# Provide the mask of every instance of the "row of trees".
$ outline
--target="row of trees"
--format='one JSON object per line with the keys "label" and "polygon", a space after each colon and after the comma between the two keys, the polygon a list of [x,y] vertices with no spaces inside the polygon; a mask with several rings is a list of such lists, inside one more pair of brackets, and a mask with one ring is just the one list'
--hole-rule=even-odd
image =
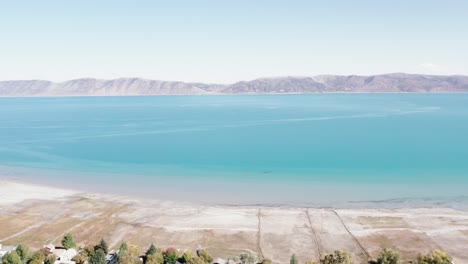
{"label": "row of trees", "polygon": [[[190,251],[185,251],[181,254],[174,248],[168,248],[164,250],[157,248],[152,244],[142,256],[137,246],[129,245],[124,241],[119,247],[118,253],[114,256],[116,263],[121,264],[172,264],[179,260],[180,263],[195,264],[204,264],[211,263],[213,260],[212,256],[208,254],[205,250],[197,250],[195,255]],[[90,264],[106,264],[106,256],[108,253],[108,246],[105,240],[102,239],[98,244],[92,247],[88,246],[80,250],[78,255],[72,259],[78,264],[83,264],[87,262]]]}
{"label": "row of trees", "polygon": [[48,264],[54,264],[56,258],[53,254],[49,254],[45,249],[41,249],[32,253],[26,245],[20,244],[15,250],[11,252],[4,255],[2,259],[2,264],[43,264],[41,263]]}
{"label": "row of trees", "polygon": [[[191,251],[187,250],[182,253],[173,248],[168,248],[164,250],[156,247],[152,244],[144,254],[140,254],[139,249],[135,246],[123,242],[120,246],[118,252],[114,257],[117,264],[173,264],[177,261],[181,263],[192,264],[210,264],[213,260],[212,256],[205,250],[198,250],[194,253]],[[13,251],[5,255],[2,260],[2,264],[53,264],[58,257],[43,249],[33,252],[26,246],[21,244]],[[72,259],[78,264],[107,264],[106,257],[109,253],[109,248],[107,243],[103,238],[99,243],[93,246],[86,246],[78,251],[78,254]],[[350,253],[342,251],[336,251],[331,254],[323,254],[318,261],[310,260],[305,262],[305,264],[354,264]],[[437,250],[433,250],[430,254],[418,256],[416,260],[410,263],[425,264],[452,264],[452,259],[447,253]],[[379,255],[377,259],[369,261],[369,264],[402,264],[400,253],[390,249],[384,249]],[[273,262],[266,258],[261,260],[255,254],[245,253],[233,259],[236,263],[249,264],[270,264]],[[71,234],[66,234],[61,241],[64,248],[67,249],[77,247]],[[300,264],[297,257],[294,253],[290,259],[290,264]]]}
{"label": "row of trees", "polygon": [[[332,254],[323,254],[320,258],[319,262],[311,260],[305,262],[305,264],[318,264],[316,263],[325,264],[354,264],[350,253],[342,251],[336,251]],[[435,250],[430,253],[426,255],[420,254],[415,261],[411,261],[408,263],[427,264],[452,264],[452,258],[445,252],[439,250]],[[399,252],[389,249],[383,249],[379,254],[378,258],[375,260],[370,260],[368,264],[401,264],[402,262],[401,257]],[[290,264],[300,264],[295,254],[293,254],[290,259]],[[271,264],[271,261],[267,260],[267,262],[264,260],[261,264]]]}

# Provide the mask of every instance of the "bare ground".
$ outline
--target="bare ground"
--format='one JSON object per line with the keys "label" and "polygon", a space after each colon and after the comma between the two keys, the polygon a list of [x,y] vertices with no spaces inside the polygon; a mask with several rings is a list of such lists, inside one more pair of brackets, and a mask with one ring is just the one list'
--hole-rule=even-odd
{"label": "bare ground", "polygon": [[[351,252],[357,263],[365,263],[369,256],[375,258],[380,250],[387,247],[394,248],[402,252],[404,259],[415,258],[419,252],[428,252],[434,249],[441,249],[450,253],[455,259],[455,263],[468,263],[468,212],[442,208],[422,209],[354,209],[340,210],[305,208],[229,207],[205,206],[166,202],[130,199],[108,196],[74,194],[48,199],[27,196],[26,200],[0,204],[0,244],[10,244],[25,243],[37,249],[47,243],[59,243],[64,233],[71,232],[81,244],[97,243],[102,237],[108,240],[111,247],[117,247],[120,242],[124,240],[141,247],[142,251],[152,243],[160,247],[174,247],[181,250],[188,249],[206,248],[215,257],[233,257],[247,251],[271,258],[275,263],[287,263],[294,252],[302,263],[310,259],[317,259],[321,253],[337,250],[345,250]],[[0,201],[7,195],[13,195],[0,187]]]}

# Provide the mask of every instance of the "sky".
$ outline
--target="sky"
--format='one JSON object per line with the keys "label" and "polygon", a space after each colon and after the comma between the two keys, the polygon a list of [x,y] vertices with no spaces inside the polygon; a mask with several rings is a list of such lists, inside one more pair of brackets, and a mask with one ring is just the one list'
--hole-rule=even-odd
{"label": "sky", "polygon": [[8,1],[0,0],[0,80],[39,79],[58,81],[87,77],[108,79],[124,77],[139,77],[151,79],[216,83],[229,83],[262,77],[285,76],[310,76],[322,74],[365,75],[399,72],[450,75],[468,75],[468,1],[445,0],[367,0],[340,1],[334,0],[313,1],[309,0],[237,0],[157,1],[81,0],[77,1],[53,0]]}

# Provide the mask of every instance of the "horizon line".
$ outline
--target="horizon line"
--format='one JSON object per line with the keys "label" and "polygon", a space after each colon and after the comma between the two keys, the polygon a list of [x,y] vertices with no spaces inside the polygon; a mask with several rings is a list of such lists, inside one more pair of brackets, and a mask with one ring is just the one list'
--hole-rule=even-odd
{"label": "horizon line", "polygon": [[0,80],[0,82],[32,81],[41,81],[55,83],[62,83],[79,80],[98,80],[107,81],[123,79],[137,79],[151,81],[174,82],[197,84],[225,85],[230,85],[241,82],[247,82],[264,79],[287,78],[310,78],[322,76],[336,76],[351,77],[349,76],[368,77],[374,76],[395,75],[399,74],[408,75],[431,76],[435,77],[438,76],[449,77],[453,76],[462,77],[468,77],[468,75],[458,74],[432,74],[416,73],[394,72],[388,72],[390,73],[370,74],[328,74],[306,75],[287,75],[259,77],[251,79],[241,80],[233,82],[226,83],[191,81],[170,80],[160,79],[156,79],[141,77],[126,77],[108,78],[86,77],[82,77],[69,79],[61,81],[56,81],[45,79],[8,79]]}

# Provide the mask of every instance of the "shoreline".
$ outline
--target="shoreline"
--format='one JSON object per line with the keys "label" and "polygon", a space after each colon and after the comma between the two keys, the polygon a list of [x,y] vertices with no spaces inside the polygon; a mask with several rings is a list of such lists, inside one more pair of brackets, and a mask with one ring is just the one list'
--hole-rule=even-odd
{"label": "shoreline", "polygon": [[[0,173],[0,190],[3,183],[11,184],[17,186],[19,190],[24,190],[28,193],[10,199],[18,201],[18,199],[26,200],[29,194],[32,198],[35,193],[42,194],[41,198],[45,200],[50,200],[54,198],[67,195],[71,197],[76,196],[106,197],[110,199],[116,199],[140,201],[151,202],[164,202],[184,204],[190,204],[194,206],[224,207],[271,208],[293,208],[302,209],[306,208],[315,209],[413,209],[426,208],[424,209],[445,208],[454,209],[468,212],[468,196],[457,195],[451,196],[396,197],[383,199],[361,200],[302,202],[295,201],[285,202],[248,202],[236,203],[197,201],[190,199],[169,199],[161,197],[148,197],[134,193],[120,193],[116,190],[105,190],[101,191],[91,190],[83,190],[85,186],[76,188],[65,186],[58,184],[50,184],[50,182],[38,183],[27,179],[23,179]],[[0,206],[2,203],[2,199],[0,199]],[[51,198],[46,196],[51,194]]]}

